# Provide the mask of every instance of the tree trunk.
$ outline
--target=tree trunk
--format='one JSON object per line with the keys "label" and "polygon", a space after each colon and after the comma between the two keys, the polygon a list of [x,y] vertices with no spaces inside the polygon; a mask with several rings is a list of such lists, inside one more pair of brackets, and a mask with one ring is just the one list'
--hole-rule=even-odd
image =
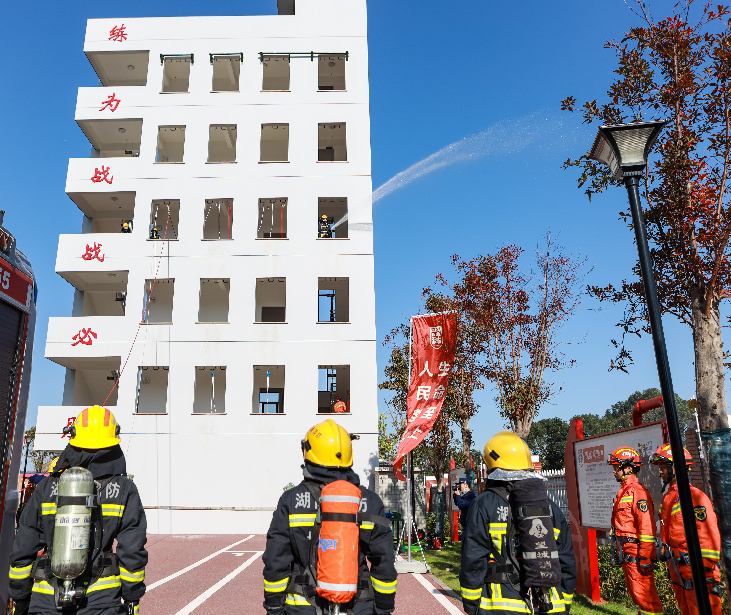
{"label": "tree trunk", "polygon": [[728,419],[725,396],[725,375],[723,363],[723,347],[718,302],[713,304],[709,318],[705,317],[706,302],[703,293],[694,289],[692,293],[692,328],[693,332],[696,372],[696,392],[700,425],[700,429],[707,432],[728,428]]}
{"label": "tree trunk", "polygon": [[718,303],[714,301],[709,318],[705,316],[706,303],[704,294],[695,288],[691,293],[692,305],[692,326],[694,343],[696,374],[696,391],[702,443],[706,450],[710,477],[711,495],[717,515],[722,542],[722,554],[721,561],[725,568],[728,579],[731,568],[731,435],[728,429],[728,419],[725,396],[725,376],[723,362],[723,346]]}
{"label": "tree trunk", "polygon": [[472,438],[471,431],[469,427],[469,418],[465,417],[461,420],[460,424],[462,439],[462,443],[464,458],[464,466],[465,470],[469,469],[469,459],[472,446]]}

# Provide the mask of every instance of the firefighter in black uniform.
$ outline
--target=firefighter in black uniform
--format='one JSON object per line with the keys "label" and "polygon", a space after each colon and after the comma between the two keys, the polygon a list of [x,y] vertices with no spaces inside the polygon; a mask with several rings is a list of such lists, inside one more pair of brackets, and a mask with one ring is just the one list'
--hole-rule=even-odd
{"label": "firefighter in black uniform", "polygon": [[[67,468],[78,467],[89,469],[94,479],[94,491],[99,500],[92,510],[87,564],[83,573],[74,582],[74,587],[85,589],[75,608],[63,610],[71,615],[138,615],[139,601],[145,592],[144,578],[148,555],[144,547],[146,542],[146,518],[136,486],[127,476],[125,458],[119,443],[119,428],[111,411],[95,405],[82,411],[71,428],[64,429],[72,436],[50,477],[39,484],[21,516],[10,560],[9,596],[14,602],[14,615],[30,613],[57,614],[56,597],[59,580],[51,573],[51,562],[57,506],[57,497],[60,477]],[[116,552],[111,551],[116,540]]]}
{"label": "firefighter in black uniform", "polygon": [[[526,554],[527,542],[522,534],[516,538],[515,523],[517,514],[513,495],[519,480],[539,480],[533,470],[530,451],[526,443],[513,432],[504,431],[497,434],[486,443],[483,457],[488,469],[488,480],[483,491],[470,506],[468,519],[462,539],[460,583],[464,610],[469,615],[512,615],[516,613],[532,613],[536,605],[530,590],[520,585],[526,574],[527,560],[542,562],[533,550],[529,559]],[[544,554],[556,559],[556,586],[548,588],[551,606],[545,610],[535,609],[538,613],[568,613],[575,589],[576,567],[569,526],[559,507],[546,496],[544,520],[553,529],[557,552]],[[543,543],[549,530],[535,521],[536,517],[527,516],[522,519],[533,520],[533,528],[527,533],[534,534],[538,548],[547,546]],[[522,548],[517,538],[522,538]]]}
{"label": "firefighter in black uniform", "polygon": [[[318,514],[318,501],[321,487],[337,480],[343,480],[358,486],[360,482],[358,475],[351,469],[353,461],[351,435],[331,418],[309,429],[302,443],[304,458],[304,482],[284,492],[280,498],[267,535],[266,549],[264,553],[264,607],[272,615],[320,615],[324,606],[315,594],[316,565],[311,559],[313,540],[317,541],[319,533]],[[358,556],[359,570],[358,595],[354,600],[344,605],[342,611],[359,615],[390,615],[394,609],[397,578],[392,532],[385,518],[380,522],[384,515],[384,506],[378,495],[364,487],[360,487],[362,497],[359,515],[370,516],[377,522],[360,521],[359,550]],[[365,559],[370,563],[370,571]]]}

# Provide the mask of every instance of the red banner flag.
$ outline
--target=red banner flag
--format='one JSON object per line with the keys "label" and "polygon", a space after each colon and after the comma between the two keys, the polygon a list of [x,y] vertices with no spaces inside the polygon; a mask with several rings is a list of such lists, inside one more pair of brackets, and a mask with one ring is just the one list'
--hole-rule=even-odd
{"label": "red banner flag", "polygon": [[445,398],[455,354],[457,331],[457,317],[455,312],[449,313],[418,316],[412,317],[412,340],[411,377],[407,397],[407,425],[402,437],[393,465],[395,477],[401,480],[406,480],[401,471],[403,458],[423,440],[432,428],[437,419]]}

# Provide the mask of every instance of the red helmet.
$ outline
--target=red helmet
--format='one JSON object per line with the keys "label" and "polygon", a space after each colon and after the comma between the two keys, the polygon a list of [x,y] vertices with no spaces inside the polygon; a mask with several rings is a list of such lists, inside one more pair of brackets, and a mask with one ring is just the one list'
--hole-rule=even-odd
{"label": "red helmet", "polygon": [[[673,454],[670,444],[664,444],[659,447],[650,459],[650,463],[655,464],[672,464],[673,460]],[[694,463],[692,458],[687,449],[683,448],[686,465],[689,465]]]}
{"label": "red helmet", "polygon": [[642,465],[642,461],[637,451],[630,447],[620,447],[611,453],[607,462],[608,465],[630,466],[636,469]]}

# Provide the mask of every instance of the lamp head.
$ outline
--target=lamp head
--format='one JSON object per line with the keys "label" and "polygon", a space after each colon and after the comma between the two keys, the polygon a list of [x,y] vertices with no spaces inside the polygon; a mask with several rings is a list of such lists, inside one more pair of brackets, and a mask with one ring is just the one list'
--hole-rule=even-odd
{"label": "lamp head", "polygon": [[649,153],[657,137],[667,122],[663,121],[658,121],[602,126],[600,127],[589,154],[589,158],[603,163],[609,166],[615,179],[621,180],[626,176],[639,175],[643,173],[646,166]]}

